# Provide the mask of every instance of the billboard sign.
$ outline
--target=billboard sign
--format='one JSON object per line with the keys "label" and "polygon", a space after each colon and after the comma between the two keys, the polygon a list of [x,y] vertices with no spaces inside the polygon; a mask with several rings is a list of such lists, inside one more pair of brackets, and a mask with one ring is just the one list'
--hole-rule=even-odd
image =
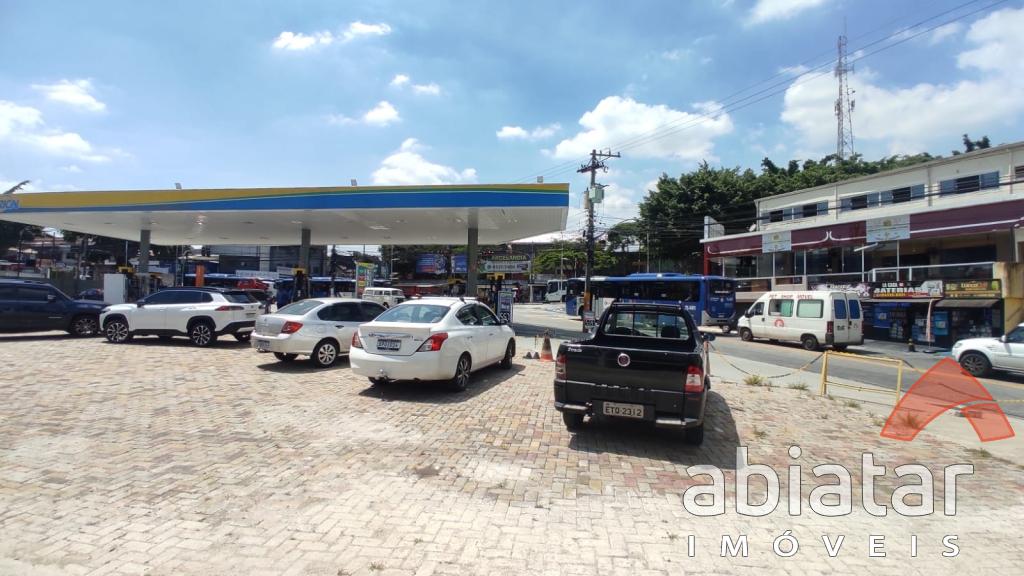
{"label": "billboard sign", "polygon": [[416,274],[445,274],[447,271],[446,260],[443,254],[420,254],[417,260],[416,269]]}
{"label": "billboard sign", "polygon": [[368,287],[372,287],[373,278],[375,266],[373,263],[357,262],[356,265],[356,291],[357,297],[361,297],[365,288]]}
{"label": "billboard sign", "polygon": [[930,280],[918,283],[905,281],[872,283],[872,298],[877,299],[920,299],[939,298],[943,297],[943,280]]}
{"label": "billboard sign", "polygon": [[499,321],[503,324],[510,324],[513,322],[514,292],[505,290],[498,293],[497,302],[497,314]]}
{"label": "billboard sign", "polygon": [[762,239],[762,253],[785,252],[790,251],[792,247],[790,231],[781,231],[779,232],[771,232],[763,234]]}
{"label": "billboard sign", "polygon": [[494,255],[481,262],[480,271],[484,273],[518,273],[527,274],[530,272],[532,263],[528,255],[512,254],[514,255]]}
{"label": "billboard sign", "polygon": [[464,254],[453,254],[451,258],[453,274],[468,274],[467,255],[463,253]]}
{"label": "billboard sign", "polygon": [[903,215],[891,216],[866,220],[866,241],[869,243],[875,243],[892,241],[910,238],[910,218],[908,213]]}
{"label": "billboard sign", "polygon": [[971,299],[969,298],[996,299],[1002,297],[1002,291],[1001,280],[996,279],[992,280],[974,280],[946,281],[944,287],[945,296],[948,298]]}

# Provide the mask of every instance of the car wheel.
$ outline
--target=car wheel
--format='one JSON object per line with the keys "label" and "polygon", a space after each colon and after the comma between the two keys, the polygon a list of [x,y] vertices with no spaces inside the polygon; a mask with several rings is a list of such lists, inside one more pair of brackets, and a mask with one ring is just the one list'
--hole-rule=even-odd
{"label": "car wheel", "polygon": [[584,420],[583,414],[566,412],[562,412],[562,416],[565,427],[570,432],[579,430],[583,426]]}
{"label": "car wheel", "polygon": [[454,377],[451,379],[450,384],[455,391],[463,391],[468,388],[471,372],[471,359],[468,353],[464,353],[459,359],[457,363]]}
{"label": "car wheel", "polygon": [[751,330],[747,328],[742,328],[739,330],[739,334],[742,341],[749,342],[753,340],[753,336]]}
{"label": "car wheel", "polygon": [[215,343],[217,338],[212,324],[207,321],[197,321],[189,328],[189,338],[192,344],[198,347],[207,347]]}
{"label": "car wheel", "polygon": [[107,340],[112,343],[119,344],[128,342],[133,338],[127,323],[124,319],[117,318],[107,321],[104,327],[104,334]]}
{"label": "car wheel", "polygon": [[696,427],[686,429],[684,433],[684,442],[689,445],[694,446],[698,446],[702,444],[704,436],[704,425],[702,424]]}
{"label": "car wheel", "polygon": [[815,351],[819,348],[819,344],[817,338],[813,335],[807,334],[809,335],[804,335],[801,339],[801,343],[804,349],[810,351]]}
{"label": "car wheel", "polygon": [[338,357],[338,344],[332,340],[322,340],[313,350],[311,356],[311,360],[317,367],[322,368],[329,367],[335,363]]}
{"label": "car wheel", "polygon": [[983,354],[976,352],[967,352],[962,355],[959,362],[962,368],[974,377],[983,377],[988,375],[991,371],[991,363]]}
{"label": "car wheel", "polygon": [[251,339],[251,332],[246,332],[242,333],[237,333],[233,334],[234,338],[239,342],[249,342]]}
{"label": "car wheel", "polygon": [[73,336],[80,337],[85,337],[95,335],[99,330],[98,317],[90,315],[82,315],[74,318],[71,323],[69,331]]}
{"label": "car wheel", "polygon": [[514,340],[510,340],[507,345],[505,354],[503,358],[500,363],[500,367],[507,370],[511,368],[516,349]]}
{"label": "car wheel", "polygon": [[727,325],[726,326],[722,326],[721,328],[723,335],[728,335],[731,331],[731,327]]}
{"label": "car wheel", "polygon": [[292,362],[297,358],[298,354],[286,353],[281,353],[275,352],[274,355],[279,361],[284,362]]}

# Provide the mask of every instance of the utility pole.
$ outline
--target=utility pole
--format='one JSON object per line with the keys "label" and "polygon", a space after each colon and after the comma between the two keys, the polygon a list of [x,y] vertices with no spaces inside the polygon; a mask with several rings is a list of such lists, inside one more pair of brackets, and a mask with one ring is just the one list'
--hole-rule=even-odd
{"label": "utility pole", "polygon": [[610,150],[598,152],[595,148],[591,153],[591,159],[589,163],[582,166],[576,172],[581,173],[590,173],[590,186],[585,197],[585,207],[587,212],[586,249],[586,260],[584,294],[584,312],[591,312],[591,277],[593,272],[594,256],[594,212],[591,194],[596,188],[596,174],[599,169],[607,172],[607,167],[603,159],[612,158],[622,158],[619,153],[612,154]]}

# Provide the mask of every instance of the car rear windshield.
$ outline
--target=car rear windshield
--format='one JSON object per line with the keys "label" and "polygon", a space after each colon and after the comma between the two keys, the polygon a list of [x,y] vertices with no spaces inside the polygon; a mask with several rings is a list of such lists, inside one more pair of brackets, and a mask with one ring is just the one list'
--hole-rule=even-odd
{"label": "car rear windshield", "polygon": [[692,337],[684,317],[673,314],[660,314],[656,312],[618,312],[609,315],[604,324],[603,332],[609,335],[688,340]]}
{"label": "car rear windshield", "polygon": [[324,302],[317,300],[303,300],[288,305],[277,311],[277,314],[284,314],[301,316],[322,305]]}
{"label": "car rear windshield", "polygon": [[258,301],[249,293],[245,291],[231,291],[229,292],[224,292],[223,294],[226,300],[233,303],[254,303]]}
{"label": "car rear windshield", "polygon": [[405,304],[391,308],[373,320],[379,322],[411,323],[430,324],[436,323],[443,319],[449,310],[449,307],[436,305],[422,304]]}

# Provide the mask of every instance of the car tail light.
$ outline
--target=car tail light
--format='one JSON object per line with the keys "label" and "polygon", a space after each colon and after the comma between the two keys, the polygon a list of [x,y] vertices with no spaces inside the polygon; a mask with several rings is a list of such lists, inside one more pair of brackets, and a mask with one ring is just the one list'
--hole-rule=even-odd
{"label": "car tail light", "polygon": [[687,372],[684,387],[684,392],[689,393],[700,393],[704,391],[704,376],[702,367],[692,365],[687,367]]}
{"label": "car tail light", "polygon": [[829,334],[834,334],[834,322],[832,321],[828,321],[826,327],[826,333]]}
{"label": "car tail light", "polygon": [[241,311],[245,309],[241,306],[233,305],[222,305],[215,309],[219,312],[234,311]]}
{"label": "car tail light", "polygon": [[417,351],[424,352],[440,351],[444,341],[448,338],[448,334],[444,332],[432,334],[419,348]]}
{"label": "car tail light", "polygon": [[351,344],[351,347],[354,348],[362,349],[363,347],[358,331],[353,333]]}
{"label": "car tail light", "polygon": [[567,374],[566,367],[566,354],[562,353],[557,355],[556,359],[555,370],[555,374],[556,378],[561,379],[565,379]]}
{"label": "car tail light", "polygon": [[286,321],[281,330],[281,334],[290,334],[294,333],[298,331],[302,328],[303,324],[298,322],[290,321]]}

